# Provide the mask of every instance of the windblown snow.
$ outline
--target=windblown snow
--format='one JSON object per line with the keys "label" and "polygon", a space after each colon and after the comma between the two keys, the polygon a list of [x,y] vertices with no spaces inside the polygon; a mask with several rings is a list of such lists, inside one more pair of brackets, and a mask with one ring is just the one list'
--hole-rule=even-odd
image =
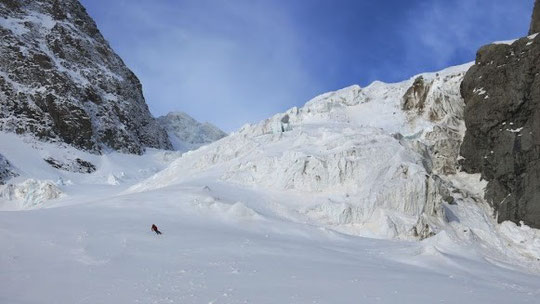
{"label": "windblown snow", "polygon": [[[0,152],[18,175],[1,188],[0,205],[4,210],[28,210],[0,212],[1,273],[0,302],[13,303],[454,303],[536,303],[540,292],[540,231],[508,222],[498,225],[483,198],[484,182],[477,176],[460,172],[458,164],[459,147],[465,130],[462,117],[464,105],[459,93],[460,84],[469,64],[420,75],[400,83],[376,82],[366,87],[353,86],[313,98],[304,107],[291,109],[187,153],[152,150],[141,156],[116,153],[96,155],[0,133]],[[149,227],[155,223],[164,234],[153,235]]]}

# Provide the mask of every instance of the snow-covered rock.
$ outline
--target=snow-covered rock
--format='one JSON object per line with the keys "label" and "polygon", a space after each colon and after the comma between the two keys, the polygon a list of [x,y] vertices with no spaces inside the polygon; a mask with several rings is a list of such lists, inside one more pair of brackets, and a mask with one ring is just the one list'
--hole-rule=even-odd
{"label": "snow-covered rock", "polygon": [[58,169],[72,172],[85,173],[92,173],[96,171],[96,166],[91,163],[87,161],[83,160],[79,158],[74,159],[68,159],[63,161],[59,160],[52,157],[49,157],[43,160],[54,168]]}
{"label": "snow-covered rock", "polygon": [[16,172],[16,171],[8,160],[1,154],[0,155],[0,185],[2,185],[8,180],[13,177],[19,176]]}
{"label": "snow-covered rock", "polygon": [[202,146],[214,142],[228,135],[227,134],[215,126],[209,123],[201,123],[196,120],[187,114],[182,112],[172,112],[164,116],[158,118],[159,123],[167,132],[174,149],[178,151],[187,151],[196,149]]}
{"label": "snow-covered rock", "polygon": [[17,133],[31,134],[42,140],[64,142],[80,149],[97,152],[109,149],[130,153],[141,154],[146,146],[166,149],[171,147],[166,133],[151,115],[142,94],[142,86],[137,78],[113,51],[81,4],[76,0],[37,0],[33,1],[0,1],[0,99],[0,130]]}

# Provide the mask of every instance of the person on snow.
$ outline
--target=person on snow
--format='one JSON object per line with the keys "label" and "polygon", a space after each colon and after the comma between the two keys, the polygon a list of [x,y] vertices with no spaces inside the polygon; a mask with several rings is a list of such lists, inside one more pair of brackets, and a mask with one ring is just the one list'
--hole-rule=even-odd
{"label": "person on snow", "polygon": [[160,235],[158,234],[162,234],[158,229],[158,227],[154,224],[152,224],[151,229],[153,231],[157,234]]}

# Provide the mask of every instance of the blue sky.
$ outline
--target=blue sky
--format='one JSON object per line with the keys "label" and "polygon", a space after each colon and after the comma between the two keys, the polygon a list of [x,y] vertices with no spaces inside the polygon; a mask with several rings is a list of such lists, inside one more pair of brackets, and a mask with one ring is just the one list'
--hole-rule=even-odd
{"label": "blue sky", "polygon": [[294,106],[300,106],[316,95],[354,84],[365,86],[375,80],[390,82],[401,81],[421,72],[432,71],[474,60],[478,47],[493,41],[522,37],[527,33],[533,4],[531,0],[271,0],[81,0],[113,48],[141,80],[146,100],[152,113],[157,116],[173,111],[184,111],[200,121],[208,121],[230,132],[249,122],[256,122]]}

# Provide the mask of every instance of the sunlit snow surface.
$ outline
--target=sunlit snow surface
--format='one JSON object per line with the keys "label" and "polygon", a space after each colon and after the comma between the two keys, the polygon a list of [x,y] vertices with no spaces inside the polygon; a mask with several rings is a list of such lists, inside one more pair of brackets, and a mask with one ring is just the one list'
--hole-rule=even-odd
{"label": "sunlit snow surface", "polygon": [[[455,188],[456,204],[443,204],[444,216],[427,218],[438,234],[420,242],[409,232],[426,214],[426,202],[434,193],[426,178],[430,174],[418,146],[433,144],[430,133],[440,125],[455,127],[457,132],[463,132],[462,122],[451,120],[461,110],[456,93],[466,65],[434,74],[424,74],[425,79],[434,81],[426,107],[433,107],[437,100],[445,101],[436,108],[442,119],[435,124],[423,116],[401,112],[400,100],[415,78],[396,84],[375,83],[364,89],[355,86],[317,97],[300,109],[293,109],[255,125],[249,126],[217,142],[185,154],[152,150],[141,156],[113,153],[94,155],[53,144],[40,143],[0,132],[0,152],[18,171],[19,176],[9,182],[35,194],[40,183],[55,185],[61,193],[54,196],[0,197],[0,303],[537,303],[540,296],[540,231],[510,223],[496,224],[487,205],[481,201],[483,182],[476,176],[459,173],[440,177]],[[80,158],[93,163],[97,170],[90,175],[53,169],[43,159],[48,157],[63,160]],[[163,233],[160,237],[149,230],[155,223]]]}
{"label": "sunlit snow surface", "polygon": [[[519,267],[490,262],[472,247],[452,243],[443,235],[421,242],[389,241],[347,236],[323,228],[285,221],[270,214],[259,213],[237,201],[260,201],[260,193],[213,183],[211,192],[200,187],[183,186],[89,202],[80,205],[23,212],[0,212],[0,267],[1,271],[0,302],[5,303],[537,303],[540,292],[540,277]],[[148,228],[155,222],[164,233],[160,236],[154,235]],[[214,199],[212,193],[219,193],[220,199]]]}

